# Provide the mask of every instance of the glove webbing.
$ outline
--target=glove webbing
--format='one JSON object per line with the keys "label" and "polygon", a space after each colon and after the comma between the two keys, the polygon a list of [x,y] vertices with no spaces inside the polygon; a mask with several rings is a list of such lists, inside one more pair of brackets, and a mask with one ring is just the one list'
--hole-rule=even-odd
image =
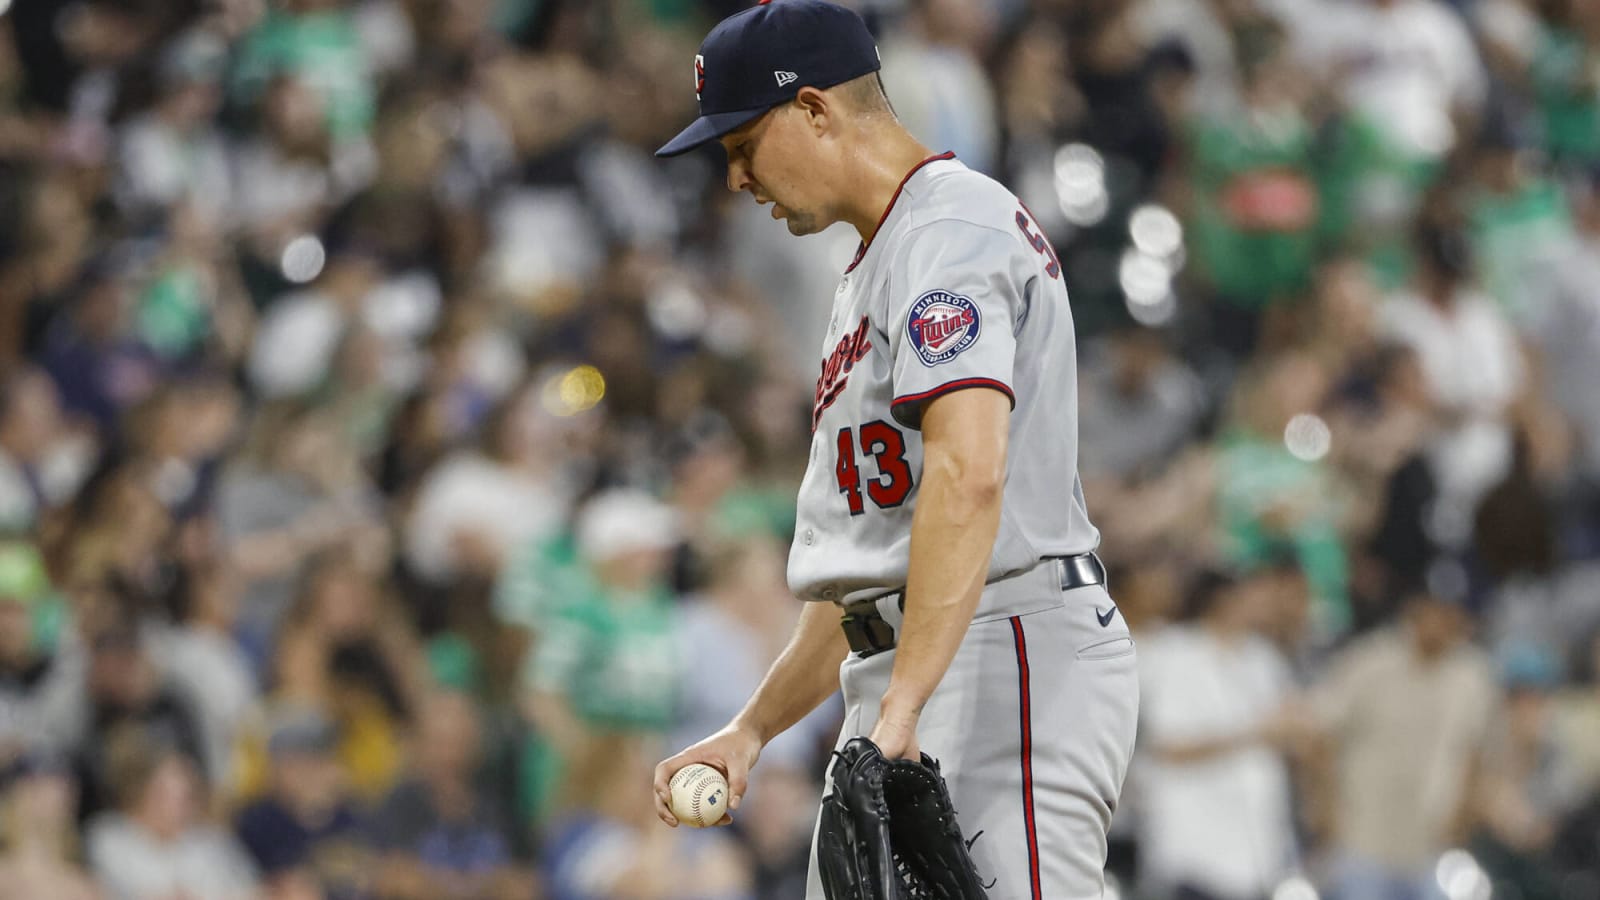
{"label": "glove webbing", "polygon": [[963,837],[946,783],[939,773],[938,763],[924,754],[922,761],[896,760],[887,762],[884,778],[884,798],[889,811],[890,836],[897,864],[912,896],[918,900],[985,900],[988,886],[982,883],[969,852],[978,835],[969,840]]}

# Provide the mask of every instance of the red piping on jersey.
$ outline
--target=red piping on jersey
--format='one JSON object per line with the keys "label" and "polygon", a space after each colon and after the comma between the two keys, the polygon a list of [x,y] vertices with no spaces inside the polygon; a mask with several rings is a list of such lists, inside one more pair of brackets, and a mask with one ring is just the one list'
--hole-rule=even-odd
{"label": "red piping on jersey", "polygon": [[[935,161],[947,160],[955,158],[953,150],[929,157],[921,161],[906,174],[897,187],[889,203],[883,211],[874,229],[872,237],[874,238],[893,209],[905,185],[921,168]],[[860,243],[857,251],[845,274],[849,274],[862,260],[870,245],[871,237],[865,242]]]}
{"label": "red piping on jersey", "polygon": [[1007,396],[1013,409],[1015,408],[1015,395],[1011,388],[1003,382],[987,378],[965,378],[947,382],[929,390],[896,398],[891,403],[891,413],[905,406],[924,403],[946,394],[969,388],[985,387],[999,391]]}
{"label": "red piping on jersey", "polygon": [[1031,758],[1031,709],[1030,676],[1025,636],[1020,616],[1012,616],[1010,620],[1013,632],[1019,671],[1019,703],[1023,807],[1032,900],[1042,900],[1040,864],[1034,804]]}

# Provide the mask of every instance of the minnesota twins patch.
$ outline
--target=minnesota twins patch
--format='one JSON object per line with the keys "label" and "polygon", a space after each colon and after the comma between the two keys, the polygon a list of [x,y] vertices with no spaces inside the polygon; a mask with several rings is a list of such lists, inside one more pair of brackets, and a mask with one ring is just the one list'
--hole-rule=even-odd
{"label": "minnesota twins patch", "polygon": [[924,293],[912,305],[907,327],[909,338],[924,365],[931,367],[947,362],[976,342],[980,328],[980,313],[975,303],[968,298],[941,289]]}

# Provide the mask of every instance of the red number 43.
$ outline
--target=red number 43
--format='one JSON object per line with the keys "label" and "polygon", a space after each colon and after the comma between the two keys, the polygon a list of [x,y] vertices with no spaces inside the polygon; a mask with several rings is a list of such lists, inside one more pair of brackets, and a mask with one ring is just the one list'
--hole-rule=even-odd
{"label": "red number 43", "polygon": [[[904,435],[895,427],[881,420],[863,424],[858,431],[861,455],[874,457],[878,475],[866,480],[865,491],[879,509],[896,508],[904,502],[912,487],[912,473],[905,456]],[[852,517],[865,513],[861,474],[857,466],[856,437],[850,427],[839,430],[837,442],[836,476],[840,492],[846,496]]]}

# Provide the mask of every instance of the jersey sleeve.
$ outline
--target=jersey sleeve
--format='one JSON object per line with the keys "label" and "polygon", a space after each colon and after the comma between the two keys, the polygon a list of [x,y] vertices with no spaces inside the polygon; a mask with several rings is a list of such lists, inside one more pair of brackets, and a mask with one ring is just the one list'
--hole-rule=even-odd
{"label": "jersey sleeve", "polygon": [[1003,392],[1015,406],[1013,378],[1017,326],[1023,320],[1023,285],[1018,282],[1016,256],[1021,248],[1016,238],[1002,232],[960,220],[943,220],[916,228],[907,238],[906,246],[891,271],[886,325],[892,357],[893,417],[905,427],[920,428],[923,411],[935,398],[966,388],[987,388]]}

